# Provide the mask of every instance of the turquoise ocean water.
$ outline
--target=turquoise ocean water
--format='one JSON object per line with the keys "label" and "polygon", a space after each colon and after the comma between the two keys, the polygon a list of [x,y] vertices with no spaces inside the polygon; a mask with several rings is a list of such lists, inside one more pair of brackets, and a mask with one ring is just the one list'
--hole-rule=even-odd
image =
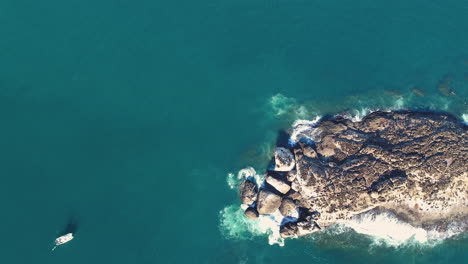
{"label": "turquoise ocean water", "polygon": [[[428,108],[450,112],[468,120],[468,2],[464,0],[377,1],[373,0],[227,0],[173,1],[5,0],[0,2],[0,191],[0,263],[283,263],[287,262],[314,263],[463,263],[468,257],[468,239],[462,235],[431,246],[409,242],[397,247],[375,242],[374,238],[351,232],[285,241],[285,246],[269,245],[267,236],[250,233],[235,212],[239,205],[236,194],[227,183],[227,176],[249,165],[262,172],[278,131],[290,127],[295,119],[312,119],[319,115],[347,111],[354,114],[370,109]],[[76,230],[76,239],[52,252],[53,240],[67,228]]]}

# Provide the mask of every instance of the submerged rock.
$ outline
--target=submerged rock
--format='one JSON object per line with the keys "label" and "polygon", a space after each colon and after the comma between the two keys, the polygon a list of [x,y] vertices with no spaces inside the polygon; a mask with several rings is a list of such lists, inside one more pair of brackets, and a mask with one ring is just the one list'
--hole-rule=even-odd
{"label": "submerged rock", "polygon": [[241,202],[244,204],[250,205],[254,203],[256,201],[257,197],[258,190],[257,185],[256,183],[249,179],[245,179],[240,186],[239,190],[239,194]]}
{"label": "submerged rock", "polygon": [[375,208],[392,211],[414,226],[440,229],[452,221],[466,223],[468,218],[468,147],[467,126],[452,116],[446,114],[427,112],[400,111],[396,112],[373,112],[357,123],[340,117],[321,121],[309,129],[301,132],[301,140],[293,148],[293,152],[284,148],[277,148],[275,152],[275,171],[286,171],[283,179],[274,175],[266,177],[266,182],[277,190],[278,194],[263,189],[258,193],[257,208],[259,214],[270,214],[279,209],[283,216],[292,217],[291,212],[300,210],[300,215],[296,220],[288,222],[281,227],[280,234],[285,237],[306,235],[338,222],[345,222],[357,215]]}
{"label": "submerged rock", "polygon": [[257,205],[257,210],[259,214],[270,214],[275,212],[280,207],[281,201],[282,198],[278,195],[270,191],[264,189],[259,192],[258,196]]}
{"label": "submerged rock", "polygon": [[441,94],[445,96],[453,96],[457,94],[452,90],[453,84],[453,76],[446,74],[439,82],[437,86],[438,89]]}

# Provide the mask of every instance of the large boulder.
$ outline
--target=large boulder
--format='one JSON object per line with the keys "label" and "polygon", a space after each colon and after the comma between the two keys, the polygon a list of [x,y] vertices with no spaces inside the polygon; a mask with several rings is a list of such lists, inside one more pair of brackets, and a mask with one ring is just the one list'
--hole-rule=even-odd
{"label": "large boulder", "polygon": [[286,194],[291,188],[291,186],[287,183],[282,180],[278,179],[271,175],[267,175],[266,179],[264,180],[278,191],[283,194]]}
{"label": "large boulder", "polygon": [[270,214],[275,212],[280,207],[282,198],[278,195],[274,193],[264,189],[261,189],[258,195],[257,204],[257,210],[259,214]]}
{"label": "large boulder", "polygon": [[280,211],[283,216],[288,217],[297,217],[298,213],[295,202],[291,199],[289,198],[285,198],[287,199],[283,199],[279,208]]}
{"label": "large boulder", "polygon": [[251,205],[255,202],[258,194],[258,191],[257,184],[251,180],[247,179],[242,182],[242,183],[239,188],[239,193],[240,199],[243,204]]}
{"label": "large boulder", "polygon": [[277,147],[275,151],[275,171],[288,171],[292,170],[295,166],[295,161],[294,156],[290,150],[282,147]]}

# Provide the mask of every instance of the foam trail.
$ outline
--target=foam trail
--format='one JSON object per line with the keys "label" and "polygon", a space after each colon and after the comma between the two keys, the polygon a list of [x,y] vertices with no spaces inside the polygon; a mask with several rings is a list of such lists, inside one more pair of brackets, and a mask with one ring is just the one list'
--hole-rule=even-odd
{"label": "foam trail", "polygon": [[279,211],[276,212],[270,215],[262,215],[256,220],[252,220],[244,216],[245,206],[240,206],[232,205],[226,207],[220,211],[220,228],[223,235],[228,238],[242,240],[250,239],[255,236],[261,236],[268,235],[268,240],[270,245],[277,244],[284,247],[284,239],[280,237],[279,228],[280,224],[283,218]]}
{"label": "foam trail", "polygon": [[278,93],[270,98],[269,102],[273,111],[274,115],[279,116],[281,116],[290,112],[295,106],[297,104],[296,99],[284,96],[283,94]]}
{"label": "foam trail", "polygon": [[446,231],[440,232],[434,229],[427,230],[420,227],[415,227],[399,219],[393,214],[389,212],[369,212],[354,217],[341,225],[351,228],[357,232],[374,238],[374,244],[383,244],[395,247],[401,245],[415,242],[421,245],[434,245],[445,239],[458,234],[463,231],[463,225],[459,225],[456,223],[452,223]]}
{"label": "foam trail", "polygon": [[468,125],[468,114],[462,114],[462,118],[464,123]]}
{"label": "foam trail", "polygon": [[[284,243],[284,239],[280,237],[279,228],[283,217],[279,211],[269,215],[260,215],[256,221],[250,219],[244,216],[244,210],[247,209],[248,205],[243,204],[239,205],[233,205],[225,207],[224,209],[220,211],[220,229],[225,236],[231,239],[249,239],[253,236],[268,236],[269,244],[277,244],[283,247]],[[238,172],[236,176],[234,173],[229,173],[227,177],[227,182],[231,189],[237,189],[242,181],[247,178],[254,179],[260,185],[264,179],[264,175],[258,175],[253,167],[246,167]]]}
{"label": "foam trail", "polygon": [[304,119],[310,116],[308,108],[305,105],[299,104],[295,98],[285,96],[279,93],[270,98],[268,106],[269,106],[269,112],[272,112],[273,116],[277,118],[292,119],[292,120],[297,119]]}
{"label": "foam trail", "polygon": [[278,209],[275,213],[268,215],[261,215],[258,220],[258,230],[263,233],[268,235],[269,243],[270,245],[277,244],[280,246],[284,246],[284,239],[280,237],[280,232],[279,232],[281,222],[283,219],[283,217],[279,211]]}
{"label": "foam trail", "polygon": [[391,110],[400,110],[404,108],[406,103],[403,97],[401,95],[395,102],[395,103],[391,108]]}
{"label": "foam trail", "polygon": [[397,246],[413,239],[418,242],[423,243],[428,242],[428,235],[427,231],[421,228],[417,228],[405,223],[388,213],[378,213],[380,214],[367,213],[354,218],[345,224],[347,226],[359,233],[372,236],[376,238],[376,242],[384,242],[389,245],[393,246]]}

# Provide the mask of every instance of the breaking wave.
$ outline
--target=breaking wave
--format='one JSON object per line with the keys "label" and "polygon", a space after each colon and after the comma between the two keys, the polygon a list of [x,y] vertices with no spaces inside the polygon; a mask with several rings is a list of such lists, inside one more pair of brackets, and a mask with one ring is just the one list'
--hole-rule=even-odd
{"label": "breaking wave", "polygon": [[292,131],[290,137],[290,142],[291,144],[295,144],[297,142],[302,138],[307,137],[310,141],[315,141],[315,137],[314,136],[310,137],[305,135],[316,135],[315,130],[315,126],[321,118],[321,116],[316,116],[312,121],[304,120],[296,120],[293,125],[292,127]]}
{"label": "breaking wave", "polygon": [[219,212],[220,216],[220,228],[223,235],[228,239],[245,240],[251,239],[258,236],[266,236],[270,245],[277,244],[280,246],[284,246],[284,240],[279,233],[279,227],[283,217],[279,212],[271,215],[260,215],[257,220],[252,220],[244,216],[244,206],[234,205],[229,205]]}
{"label": "breaking wave", "polygon": [[227,183],[231,189],[237,189],[242,181],[246,178],[254,178],[256,183],[261,183],[263,180],[262,176],[257,174],[254,168],[250,167],[246,167],[238,172],[237,175],[233,174],[234,173],[229,173],[227,179]]}
{"label": "breaking wave", "polygon": [[352,219],[341,225],[343,225],[352,229],[358,233],[366,235],[371,237],[374,245],[383,245],[396,247],[401,245],[415,243],[422,245],[433,246],[448,238],[455,236],[463,232],[463,225],[455,222],[450,224],[445,231],[439,231],[434,228],[430,229],[425,229],[421,227],[416,227],[400,219],[394,214],[388,211],[380,211],[378,212],[370,211],[356,216]]}
{"label": "breaking wave", "polygon": [[349,96],[345,97],[339,102],[323,102],[323,100],[308,100],[300,101],[293,97],[289,97],[280,93],[272,96],[268,99],[266,113],[269,118],[282,120],[289,126],[295,122],[305,120],[314,120],[319,116],[325,116],[331,113],[340,113],[336,116],[341,116],[354,122],[361,121],[364,116],[376,111],[391,111],[408,109],[423,110],[446,111],[468,122],[468,115],[466,112],[466,97],[461,96],[457,97],[446,97],[435,94],[424,96],[425,97],[417,96],[412,92],[402,93],[385,92],[380,94],[365,94],[361,96]]}

